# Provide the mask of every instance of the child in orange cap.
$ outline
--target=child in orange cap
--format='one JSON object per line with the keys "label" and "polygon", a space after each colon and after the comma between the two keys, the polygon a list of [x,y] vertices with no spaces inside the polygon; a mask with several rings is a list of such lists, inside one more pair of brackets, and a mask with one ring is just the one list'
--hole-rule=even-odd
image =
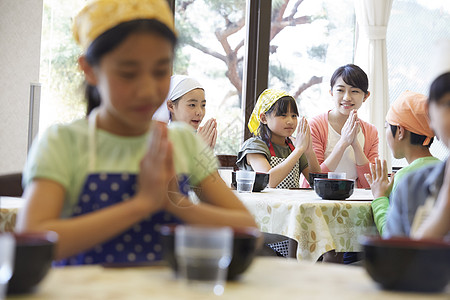
{"label": "child in orange cap", "polygon": [[371,166],[371,174],[365,174],[366,178],[370,185],[374,199],[372,203],[372,207],[375,223],[381,235],[386,223],[386,217],[389,206],[389,196],[396,188],[401,179],[406,175],[424,166],[437,163],[440,161],[431,155],[429,148],[433,141],[434,134],[429,124],[429,120],[427,110],[427,97],[421,94],[409,91],[404,91],[391,106],[386,117],[386,134],[388,144],[396,159],[406,158],[409,165],[403,168],[395,174],[395,179],[389,180],[386,162],[377,158]]}
{"label": "child in orange cap", "polygon": [[[406,176],[398,185],[391,197],[391,203],[383,236],[387,237],[398,236],[411,236],[417,238],[437,238],[450,240],[450,169],[449,158],[446,161],[420,169]],[[430,125],[438,137],[449,150],[450,148],[450,63],[446,72],[436,78],[431,85],[427,105],[430,118]],[[444,54],[448,57],[448,51]]]}

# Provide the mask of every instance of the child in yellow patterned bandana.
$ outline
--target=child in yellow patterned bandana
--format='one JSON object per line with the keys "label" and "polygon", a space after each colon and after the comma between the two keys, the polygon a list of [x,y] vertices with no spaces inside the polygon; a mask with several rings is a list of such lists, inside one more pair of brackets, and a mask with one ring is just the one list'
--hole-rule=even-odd
{"label": "child in yellow patterned bandana", "polygon": [[[255,136],[244,142],[238,154],[237,163],[241,169],[253,170],[257,172],[266,172],[270,174],[268,187],[276,188],[299,188],[300,172],[307,178],[309,178],[309,172],[320,172],[320,167],[312,147],[310,129],[306,119],[303,116],[298,127],[298,111],[295,99],[291,96],[284,92],[273,89],[266,89],[259,97],[247,126]],[[291,137],[296,132],[296,138]]]}
{"label": "child in yellow patterned bandana", "polygon": [[[220,178],[217,172],[217,162],[209,147],[184,123],[173,124],[169,130],[161,123],[152,121],[153,114],[163,102],[168,92],[176,41],[172,13],[165,0],[100,0],[89,3],[76,17],[74,29],[75,37],[85,51],[78,61],[87,81],[88,117],[66,125],[58,125],[50,128],[32,148],[24,172],[26,207],[19,216],[18,231],[53,230],[60,236],[55,255],[61,265],[117,263],[141,263],[161,260],[162,255],[158,229],[164,223],[191,223],[227,226],[256,226],[251,215]],[[200,203],[194,205],[189,198],[191,185],[201,190]]]}

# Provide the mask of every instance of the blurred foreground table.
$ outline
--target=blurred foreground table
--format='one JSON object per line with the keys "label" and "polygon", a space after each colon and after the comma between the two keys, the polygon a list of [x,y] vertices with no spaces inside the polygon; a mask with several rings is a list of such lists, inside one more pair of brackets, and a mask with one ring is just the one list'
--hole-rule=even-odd
{"label": "blurred foreground table", "polygon": [[[362,267],[320,263],[316,264],[303,263],[290,259],[261,257],[256,259],[239,281],[227,283],[224,294],[217,299],[227,299],[335,299],[450,299],[450,285],[442,294],[423,294],[382,291]],[[7,299],[40,299],[45,300],[62,299],[66,300],[109,299],[215,299],[214,295],[191,289],[175,279],[171,270],[164,266],[124,268],[104,268],[100,266],[84,266],[80,267],[69,267],[52,269],[34,294],[8,296]]]}
{"label": "blurred foreground table", "polygon": [[14,231],[17,216],[18,212],[25,204],[25,199],[21,198],[11,197],[5,197],[1,196],[0,199],[0,232],[10,232]]}
{"label": "blurred foreground table", "polygon": [[323,200],[311,189],[266,189],[261,192],[249,193],[240,193],[234,191],[253,216],[260,230],[264,232],[279,234],[287,236],[298,242],[297,259],[315,262],[324,253],[333,250],[337,252],[356,252],[361,250],[358,239],[362,235],[371,235],[378,234],[373,218],[371,203],[373,197],[370,190],[360,189],[355,189],[351,197],[345,200]]}

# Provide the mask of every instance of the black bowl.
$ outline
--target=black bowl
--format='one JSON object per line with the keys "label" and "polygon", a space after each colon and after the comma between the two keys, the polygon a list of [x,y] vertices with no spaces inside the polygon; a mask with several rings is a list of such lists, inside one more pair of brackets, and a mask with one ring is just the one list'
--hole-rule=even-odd
{"label": "black bowl", "polygon": [[318,173],[310,172],[309,175],[309,183],[311,188],[314,188],[314,179],[317,178],[328,178],[328,173]]}
{"label": "black bowl", "polygon": [[54,248],[58,238],[57,233],[50,231],[45,232],[15,233],[16,246],[14,266],[13,274],[8,284],[8,294],[21,293],[29,293],[33,291],[41,280],[45,277],[51,267],[52,261],[54,257]]}
{"label": "black bowl", "polygon": [[317,194],[323,199],[334,200],[343,200],[349,197],[353,194],[354,188],[354,180],[344,179],[336,179],[318,178],[314,178],[314,189]]}
{"label": "black bowl", "polygon": [[[236,280],[249,267],[260,247],[259,241],[262,234],[255,228],[245,227],[243,228],[233,228],[234,234],[232,259],[228,268],[227,280]],[[163,225],[160,230],[163,258],[169,265],[176,274],[178,271],[178,267],[175,254],[175,229],[176,225]]]}
{"label": "black bowl", "polygon": [[382,288],[392,290],[399,290],[421,292],[438,292],[443,290],[449,282],[450,278],[450,243],[436,240],[415,240],[397,237],[383,240],[379,237],[365,237],[361,239],[365,256],[364,265],[367,271],[374,281],[380,284]]}
{"label": "black bowl", "polygon": [[[268,173],[256,172],[255,177],[255,181],[253,187],[253,192],[259,192],[263,190],[268,185],[269,179],[269,174]],[[235,189],[237,188],[236,177],[236,173],[234,170],[232,173],[232,181],[231,186]]]}

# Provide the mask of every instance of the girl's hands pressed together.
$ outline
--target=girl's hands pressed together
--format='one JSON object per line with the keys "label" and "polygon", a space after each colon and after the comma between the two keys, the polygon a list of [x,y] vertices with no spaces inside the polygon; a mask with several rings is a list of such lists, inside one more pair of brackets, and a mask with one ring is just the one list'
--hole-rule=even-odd
{"label": "girl's hands pressed together", "polygon": [[211,118],[206,122],[204,126],[200,127],[199,126],[198,133],[206,143],[209,147],[214,148],[216,143],[217,135],[217,123],[215,119]]}
{"label": "girl's hands pressed together", "polygon": [[163,208],[167,205],[168,197],[168,190],[169,182],[176,178],[173,160],[172,145],[168,138],[168,130],[166,125],[160,122],[155,122],[152,126],[149,141],[149,147],[147,152],[141,161],[140,166],[140,170],[138,182],[139,186],[138,193],[141,197],[135,198],[139,201],[144,201],[144,206],[148,211],[150,213]]}
{"label": "girl's hands pressed together", "polygon": [[389,181],[388,174],[388,170],[386,160],[381,161],[379,158],[376,158],[374,163],[370,164],[370,168],[371,174],[365,174],[365,177],[371,188],[373,195],[375,199],[381,197],[388,197],[391,193],[394,181],[393,176]]}
{"label": "girl's hands pressed together", "polygon": [[295,149],[299,149],[303,152],[311,147],[312,149],[311,135],[310,128],[307,121],[305,117],[302,117],[302,118],[298,127],[297,132],[297,133],[294,144]]}

